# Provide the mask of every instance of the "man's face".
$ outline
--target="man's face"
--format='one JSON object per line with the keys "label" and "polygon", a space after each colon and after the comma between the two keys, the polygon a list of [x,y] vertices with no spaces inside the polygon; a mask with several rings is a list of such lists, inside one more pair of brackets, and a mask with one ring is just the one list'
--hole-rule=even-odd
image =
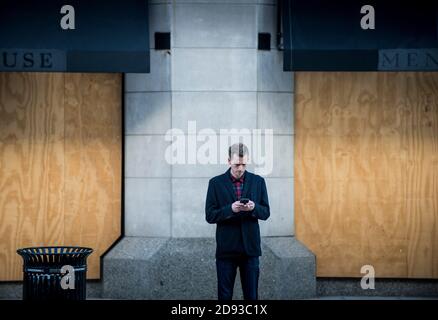
{"label": "man's face", "polygon": [[242,157],[239,157],[238,154],[232,154],[232,158],[227,160],[231,169],[231,173],[235,178],[239,179],[244,173],[246,169],[247,159],[248,161],[248,156],[246,155]]}

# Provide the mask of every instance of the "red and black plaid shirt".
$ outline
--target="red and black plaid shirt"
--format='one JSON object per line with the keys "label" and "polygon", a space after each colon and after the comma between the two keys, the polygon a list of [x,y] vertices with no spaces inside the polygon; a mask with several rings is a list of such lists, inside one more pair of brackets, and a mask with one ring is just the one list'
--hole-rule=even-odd
{"label": "red and black plaid shirt", "polygon": [[244,184],[244,174],[238,179],[237,179],[230,173],[231,179],[233,183],[233,186],[234,190],[237,200],[241,200],[240,199],[242,195]]}

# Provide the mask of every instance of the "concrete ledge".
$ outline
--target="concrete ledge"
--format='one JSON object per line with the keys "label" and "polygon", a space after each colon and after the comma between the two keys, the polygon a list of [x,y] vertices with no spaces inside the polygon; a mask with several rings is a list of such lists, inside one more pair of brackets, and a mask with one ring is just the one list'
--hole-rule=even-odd
{"label": "concrete ledge", "polygon": [[103,298],[118,299],[212,299],[215,292],[215,279],[214,258],[211,253],[215,246],[214,239],[168,238],[125,237],[104,259],[103,272]]}
{"label": "concrete ledge", "polygon": [[[259,288],[268,293],[270,295],[262,298],[266,299],[277,299],[281,300],[288,299],[311,298],[316,296],[316,260],[314,254],[310,251],[300,242],[293,237],[269,237],[263,239],[263,243],[269,250],[265,250],[264,265],[268,265],[264,271],[264,287]],[[268,274],[269,270],[273,270],[272,274]]]}
{"label": "concrete ledge", "polygon": [[[22,300],[23,292],[22,281],[16,281],[12,282],[0,282],[0,300]],[[91,280],[87,281],[86,298],[91,300],[94,299],[101,299],[101,281]]]}
{"label": "concrete ledge", "polygon": [[[217,298],[217,285],[215,263],[215,240],[211,238],[158,238],[126,237],[104,258],[102,298],[119,299],[197,299],[201,300]],[[273,237],[271,238],[262,238],[261,272],[259,286],[259,299],[286,299],[307,298],[316,297],[315,256],[293,237]],[[242,299],[242,294],[239,276],[236,276],[234,299]]]}
{"label": "concrete ledge", "polygon": [[321,278],[317,278],[317,293],[319,297],[342,296],[381,297],[433,297],[438,298],[438,279],[406,279],[384,278],[379,278],[375,279],[375,289],[362,289],[360,284],[361,278]]}
{"label": "concrete ledge", "polygon": [[22,282],[17,282],[13,281],[15,282],[6,282],[0,283],[0,301],[1,299],[14,300],[21,300],[23,295],[21,294],[23,293]]}

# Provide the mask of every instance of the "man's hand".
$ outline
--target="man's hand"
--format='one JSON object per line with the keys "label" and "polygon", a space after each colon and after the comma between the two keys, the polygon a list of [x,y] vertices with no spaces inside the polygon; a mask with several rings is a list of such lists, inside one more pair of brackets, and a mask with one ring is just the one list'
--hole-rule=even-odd
{"label": "man's hand", "polygon": [[232,204],[232,210],[234,213],[238,213],[241,211],[250,211],[254,210],[255,206],[255,204],[253,201],[249,200],[250,201],[246,204],[243,204],[239,202],[241,201],[236,201],[233,203]]}
{"label": "man's hand", "polygon": [[236,202],[232,203],[232,207],[231,205],[232,211],[235,213],[237,213],[243,210],[241,209],[244,208],[245,205],[241,203],[239,202],[241,201],[234,201]]}
{"label": "man's hand", "polygon": [[250,200],[247,204],[243,205],[242,206],[240,210],[241,211],[250,211],[254,210],[255,206],[255,203],[254,202]]}

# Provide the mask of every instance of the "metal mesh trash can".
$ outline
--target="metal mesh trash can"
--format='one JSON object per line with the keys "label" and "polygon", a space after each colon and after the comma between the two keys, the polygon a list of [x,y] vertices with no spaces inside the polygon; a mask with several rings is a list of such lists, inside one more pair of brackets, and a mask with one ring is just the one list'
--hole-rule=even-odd
{"label": "metal mesh trash can", "polygon": [[86,259],[94,250],[90,248],[63,246],[55,246],[53,247],[35,247],[18,249],[17,252],[24,260],[23,271],[23,300],[86,300],[86,274],[87,268]]}

